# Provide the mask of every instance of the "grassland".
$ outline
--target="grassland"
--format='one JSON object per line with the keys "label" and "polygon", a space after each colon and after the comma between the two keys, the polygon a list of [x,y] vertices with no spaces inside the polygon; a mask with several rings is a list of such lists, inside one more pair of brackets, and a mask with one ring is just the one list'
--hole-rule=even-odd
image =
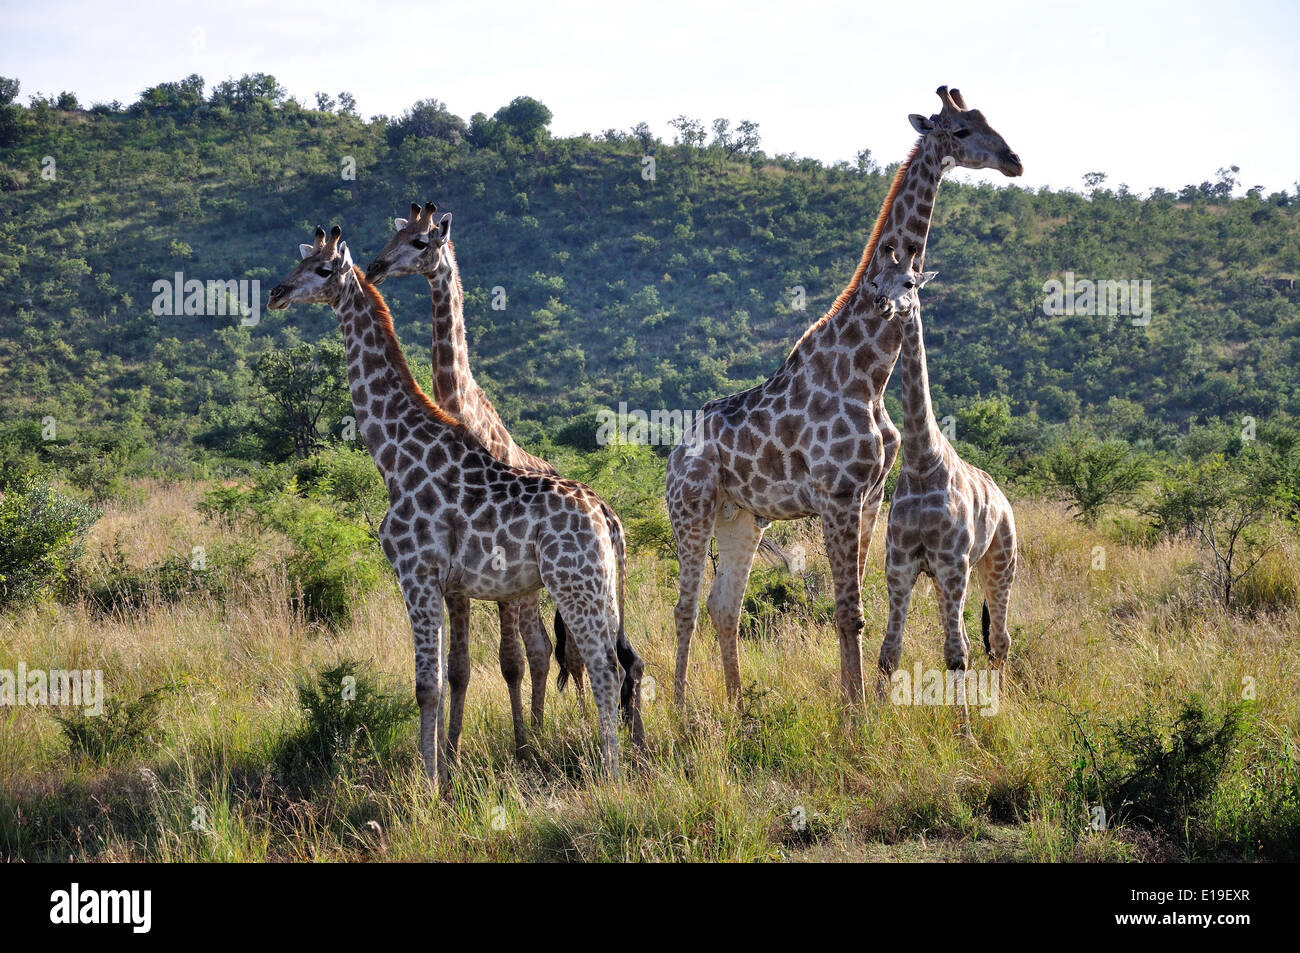
{"label": "grassland", "polygon": [[[352,746],[331,770],[307,776],[286,769],[285,741],[302,728],[297,685],[341,658],[365,659],[379,682],[409,696],[413,649],[401,598],[389,579],[358,599],[349,623],[335,630],[308,624],[295,613],[273,541],[257,542],[241,585],[218,596],[202,591],[103,611],[85,600],[36,604],[0,618],[0,667],[103,669],[107,697],[127,701],[168,685],[143,746],[100,760],[75,754],[49,708],[0,708],[0,857],[9,860],[1012,860],[1294,859],[1300,827],[1300,772],[1293,755],[1300,724],[1300,620],[1294,610],[1229,615],[1204,596],[1189,569],[1198,556],[1188,543],[1126,543],[1115,529],[1084,530],[1053,503],[1017,501],[1023,561],[1012,603],[1012,652],[998,714],[972,717],[973,741],[958,735],[952,708],[871,703],[861,716],[840,708],[834,629],[797,611],[766,623],[742,644],[743,704],[726,704],[711,628],[705,623],[695,642],[689,706],[679,713],[672,700],[674,565],[647,552],[633,557],[627,606],[628,634],[647,660],[646,723],[650,752],[617,783],[595,776],[594,714],[589,700],[549,691],[547,720],[528,759],[514,758],[506,693],[497,668],[495,611],[474,606],[473,664],[460,766],[447,797],[432,797],[419,769],[413,718],[390,737]],[[1193,696],[1211,713],[1238,710],[1243,721],[1211,786],[1186,799],[1180,830],[1113,803],[1105,830],[1089,829],[1096,772],[1118,755],[1115,727],[1150,721],[1163,739]],[[135,501],[110,504],[94,529],[86,564],[116,549],[133,565],[152,565],[200,545],[212,549],[250,542],[199,515],[200,484],[136,484]],[[934,594],[917,587],[902,665],[942,666]],[[865,655],[874,659],[886,619],[880,533],[867,568]],[[1285,536],[1267,564],[1284,586],[1300,583],[1300,545]],[[783,547],[800,538],[820,554],[815,524],[777,527]],[[973,595],[968,624],[977,634],[979,602]],[[824,578],[826,564],[811,560],[809,580]]]}

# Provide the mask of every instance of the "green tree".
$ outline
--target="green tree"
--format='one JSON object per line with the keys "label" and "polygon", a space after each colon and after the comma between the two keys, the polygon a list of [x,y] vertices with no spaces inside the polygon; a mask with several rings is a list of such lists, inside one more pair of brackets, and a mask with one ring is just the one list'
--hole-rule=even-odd
{"label": "green tree", "polygon": [[274,448],[289,443],[295,456],[303,460],[328,441],[321,429],[322,418],[331,422],[343,416],[350,405],[347,389],[347,373],[343,347],[339,341],[328,339],[317,345],[301,344],[288,349],[266,352],[257,363],[253,374],[271,403],[271,412],[263,415],[270,445]]}
{"label": "green tree", "polygon": [[1090,436],[1076,435],[1052,447],[1042,462],[1042,473],[1046,482],[1086,526],[1093,526],[1104,508],[1129,501],[1150,477],[1150,467],[1146,459],[1132,451],[1127,442],[1119,439],[1100,441]]}

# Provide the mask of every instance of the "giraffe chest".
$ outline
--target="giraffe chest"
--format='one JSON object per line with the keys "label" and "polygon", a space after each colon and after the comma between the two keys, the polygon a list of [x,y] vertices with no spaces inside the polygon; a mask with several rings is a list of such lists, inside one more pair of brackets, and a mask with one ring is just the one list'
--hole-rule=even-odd
{"label": "giraffe chest", "polygon": [[413,492],[392,504],[380,532],[381,542],[399,577],[412,574],[439,586],[445,593],[456,593],[488,601],[509,600],[535,590],[540,584],[536,544],[536,523],[525,501],[471,488],[453,498],[434,503]]}

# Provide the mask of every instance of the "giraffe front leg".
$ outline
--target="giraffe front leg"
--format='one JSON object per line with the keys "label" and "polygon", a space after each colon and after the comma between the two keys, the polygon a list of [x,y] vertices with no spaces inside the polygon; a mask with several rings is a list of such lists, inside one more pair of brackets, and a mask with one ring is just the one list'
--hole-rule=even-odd
{"label": "giraffe front leg", "polygon": [[448,764],[453,763],[457,760],[463,720],[464,704],[471,671],[469,648],[470,602],[467,596],[458,594],[446,597],[447,627],[449,631],[447,673],[447,682],[450,700],[444,752]]}
{"label": "giraffe front leg", "polygon": [[846,705],[859,705],[864,699],[861,651],[861,636],[865,623],[861,597],[861,582],[859,574],[860,517],[862,506],[860,497],[853,505],[822,515],[823,532],[831,567],[836,596],[835,616],[840,648],[842,692]]}
{"label": "giraffe front leg", "polygon": [[527,729],[523,712],[522,685],[525,665],[523,635],[521,630],[522,610],[519,603],[497,603],[500,625],[499,662],[501,674],[506,682],[510,699],[516,756],[520,758],[525,752],[528,744]]}
{"label": "giraffe front leg", "polygon": [[415,693],[420,712],[419,749],[427,777],[437,786],[445,786],[447,779],[447,764],[440,756],[440,736],[442,729],[442,700],[444,683],[443,654],[444,631],[443,626],[442,594],[439,587],[417,580],[413,575],[402,578],[402,588],[412,627],[415,652]]}
{"label": "giraffe front leg", "polygon": [[897,668],[902,650],[902,640],[911,599],[918,574],[915,562],[887,557],[886,570],[889,600],[889,617],[878,660],[877,697],[882,700],[888,697],[892,677]]}

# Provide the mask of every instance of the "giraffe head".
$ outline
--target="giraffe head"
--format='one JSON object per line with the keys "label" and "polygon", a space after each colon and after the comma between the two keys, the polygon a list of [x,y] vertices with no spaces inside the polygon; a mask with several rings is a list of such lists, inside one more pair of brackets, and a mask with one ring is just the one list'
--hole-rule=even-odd
{"label": "giraffe head", "polygon": [[916,131],[934,142],[945,160],[951,159],[951,167],[959,166],[970,169],[996,169],[1011,178],[1023,174],[1023,166],[1019,157],[1008,145],[1002,136],[992,128],[979,110],[967,108],[959,90],[941,86],[936,91],[943,103],[940,112],[927,118],[917,114],[910,114],[909,120]]}
{"label": "giraffe head", "polygon": [[905,261],[894,260],[867,283],[877,314],[886,319],[895,318],[906,326],[912,323],[919,309],[918,291],[936,276],[937,272],[919,272],[914,269],[915,256],[911,256]]}
{"label": "giraffe head", "polygon": [[353,264],[346,242],[341,240],[341,228],[335,225],[327,239],[325,231],[319,225],[315,231],[313,244],[299,244],[301,261],[289,275],[271,290],[267,303],[268,310],[282,310],[296,303],[322,303],[334,306],[342,296],[344,276],[351,272]]}
{"label": "giraffe head", "polygon": [[397,231],[367,268],[367,279],[377,285],[387,277],[420,274],[430,275],[436,272],[443,263],[445,250],[449,247],[449,239],[452,216],[448,212],[438,221],[436,205],[431,202],[422,207],[412,202],[410,219],[398,218],[394,220]]}

